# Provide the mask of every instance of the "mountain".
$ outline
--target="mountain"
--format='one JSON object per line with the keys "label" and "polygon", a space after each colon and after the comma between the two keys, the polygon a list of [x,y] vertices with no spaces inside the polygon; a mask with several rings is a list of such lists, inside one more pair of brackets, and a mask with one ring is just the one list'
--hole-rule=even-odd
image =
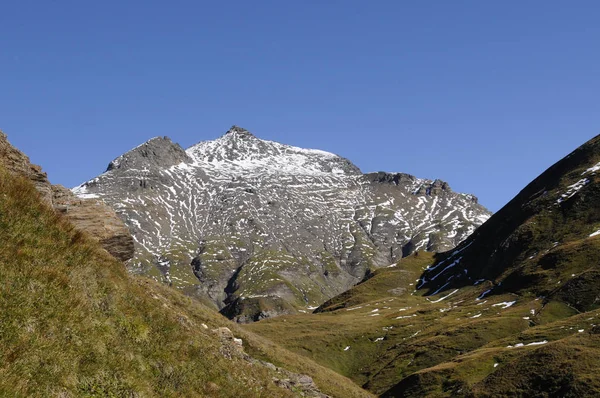
{"label": "mountain", "polygon": [[455,249],[439,254],[419,252],[402,259],[392,266],[378,269],[365,281],[323,304],[315,314],[288,316],[261,321],[244,327],[341,373],[370,391],[384,397],[434,396],[439,397],[600,397],[600,378],[597,373],[600,363],[600,189],[600,136],[596,136],[545,171]]}
{"label": "mountain", "polygon": [[129,227],[135,239],[135,258],[129,262],[130,270],[162,280],[213,305],[229,317],[240,322],[252,321],[281,314],[310,310],[358,282],[373,269],[390,264],[418,250],[439,251],[452,248],[463,240],[491,215],[473,196],[453,192],[445,181],[419,179],[407,174],[378,173],[364,174],[348,160],[327,152],[294,147],[260,139],[244,129],[234,126],[219,139],[199,143],[185,150],[166,137],[154,138],[112,161],[105,173],[72,190],[81,198],[99,198],[116,210]]}
{"label": "mountain", "polygon": [[175,290],[146,278],[139,278],[128,273],[122,262],[105,250],[97,238],[71,223],[70,211],[57,211],[52,205],[51,190],[45,189],[47,178],[39,167],[31,165],[23,154],[12,148],[2,135],[0,144],[0,291],[0,397],[312,397],[316,398],[337,397],[367,398],[372,396],[338,374],[281,348],[263,338],[243,330],[211,309]]}
{"label": "mountain", "polygon": [[477,283],[483,290],[481,298],[503,293],[531,294],[549,301],[557,298],[581,312],[597,308],[596,300],[600,295],[600,285],[595,284],[598,272],[593,262],[600,259],[595,237],[600,234],[600,193],[598,172],[600,168],[600,137],[596,137],[583,145],[540,175],[454,251],[441,256],[439,260],[424,272],[418,287],[435,293]]}

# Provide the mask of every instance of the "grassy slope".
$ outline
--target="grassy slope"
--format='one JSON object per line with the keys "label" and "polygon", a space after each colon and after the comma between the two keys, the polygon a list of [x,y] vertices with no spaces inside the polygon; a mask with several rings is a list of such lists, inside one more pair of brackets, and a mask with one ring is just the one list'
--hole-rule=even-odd
{"label": "grassy slope", "polygon": [[[358,384],[365,384],[371,379],[372,367],[386,351],[389,344],[397,339],[409,336],[415,332],[412,315],[428,307],[429,302],[420,296],[412,295],[414,285],[424,266],[431,262],[432,254],[420,252],[419,256],[404,259],[399,267],[382,269],[376,271],[373,277],[321,306],[318,314],[284,316],[247,325],[243,327],[265,336],[291,349],[354,379]],[[395,320],[399,316],[409,316],[410,318]]]}
{"label": "grassy slope", "polygon": [[[375,393],[387,396],[493,396],[492,392],[509,396],[533,396],[540,383],[549,389],[553,388],[549,380],[555,380],[556,391],[591,397],[599,393],[598,385],[600,378],[594,375],[593,368],[599,366],[600,336],[589,333],[594,325],[600,322],[600,310],[574,316],[578,311],[558,300],[543,300],[529,294],[521,295],[510,293],[496,295],[480,300],[475,300],[487,287],[486,283],[463,288],[442,301],[434,302],[452,292],[447,291],[432,297],[423,297],[420,292],[414,292],[414,283],[432,257],[421,253],[420,257],[404,259],[397,267],[379,270],[374,277],[324,305],[325,312],[308,315],[291,316],[262,321],[245,327],[339,372]],[[540,342],[546,340],[548,344],[506,348],[510,345]],[[600,237],[584,243],[600,249]],[[511,306],[494,304],[514,302]],[[541,360],[545,367],[539,369]]]}
{"label": "grassy slope", "polygon": [[296,372],[311,374],[323,392],[340,397],[363,397],[369,395],[335,373],[287,351],[251,333],[243,331],[205,307],[175,291],[148,280],[129,276],[122,265],[40,202],[37,192],[29,182],[0,170],[0,355],[0,396],[121,397],[133,396],[192,397],[285,397],[293,394],[274,385],[271,380],[276,374],[266,368],[238,359],[226,359],[220,352],[220,343],[210,329],[225,325],[244,339],[246,351]]}

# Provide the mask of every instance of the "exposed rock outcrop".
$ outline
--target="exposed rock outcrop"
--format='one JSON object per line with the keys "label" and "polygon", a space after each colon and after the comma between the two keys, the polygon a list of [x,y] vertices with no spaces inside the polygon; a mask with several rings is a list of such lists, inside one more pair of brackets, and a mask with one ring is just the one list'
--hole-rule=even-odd
{"label": "exposed rock outcrop", "polygon": [[245,359],[251,359],[245,352],[243,348],[243,341],[240,339],[235,337],[229,328],[225,327],[221,327],[211,331],[219,338],[221,343],[221,347],[220,351],[223,356],[228,359],[236,358]]}
{"label": "exposed rock outcrop", "polygon": [[121,261],[126,261],[132,258],[134,253],[134,242],[128,228],[111,208],[100,201],[95,199],[84,199],[76,197],[71,191],[59,185],[52,185],[48,179],[47,175],[40,166],[32,164],[27,156],[10,144],[5,133],[0,132],[0,162],[9,172],[30,179],[34,184],[44,202],[53,207],[58,212],[63,214],[78,229],[87,233],[99,241],[106,250]]}
{"label": "exposed rock outcrop", "polygon": [[254,365],[262,366],[267,368],[276,373],[278,377],[273,377],[273,381],[278,387],[299,393],[301,396],[315,398],[331,398],[321,392],[310,376],[294,373],[282,368],[276,366],[271,363],[253,358],[244,351],[242,339],[236,338],[230,329],[226,327],[220,327],[211,331],[218,337],[221,343],[220,353],[227,359],[243,359]]}
{"label": "exposed rock outcrop", "polygon": [[26,177],[32,181],[39,192],[44,202],[51,204],[52,202],[52,191],[50,182],[48,180],[47,175],[40,166],[32,164],[26,155],[11,145],[8,140],[6,134],[0,131],[0,162],[9,172]]}
{"label": "exposed rock outcrop", "polygon": [[53,205],[57,211],[61,212],[78,229],[86,232],[99,241],[108,252],[121,261],[126,261],[132,258],[134,254],[134,240],[127,227],[114,211],[114,210],[102,202],[96,199],[82,199],[77,197],[68,189],[60,185],[52,185],[53,199]]}

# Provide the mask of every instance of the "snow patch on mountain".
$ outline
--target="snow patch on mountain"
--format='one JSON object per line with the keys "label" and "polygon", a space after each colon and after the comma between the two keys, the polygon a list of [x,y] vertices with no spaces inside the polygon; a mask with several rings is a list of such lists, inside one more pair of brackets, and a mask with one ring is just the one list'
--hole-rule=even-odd
{"label": "snow patch on mountain", "polygon": [[209,298],[217,307],[233,311],[240,320],[243,302],[253,300],[252,308],[259,307],[268,301],[278,310],[262,310],[256,316],[265,317],[296,309],[308,310],[360,281],[368,270],[389,265],[418,250],[439,251],[450,249],[462,241],[491,215],[473,196],[453,192],[445,181],[420,179],[404,173],[378,173],[364,174],[348,160],[329,152],[299,148],[257,138],[246,130],[235,126],[217,140],[201,142],[185,150],[166,137],[157,137],[120,156],[111,162],[106,172],[74,189],[77,196],[97,195],[116,210],[129,226],[136,243],[136,256],[128,265],[131,271],[146,274],[169,283],[191,294]]}

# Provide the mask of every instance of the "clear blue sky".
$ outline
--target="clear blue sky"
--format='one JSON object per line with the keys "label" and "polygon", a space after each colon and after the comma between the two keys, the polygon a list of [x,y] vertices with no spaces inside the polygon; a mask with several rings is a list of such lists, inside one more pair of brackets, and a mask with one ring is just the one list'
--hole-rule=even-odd
{"label": "clear blue sky", "polygon": [[74,186],[103,172],[109,160],[154,136],[167,135],[185,147],[223,134],[233,123],[246,128],[262,138],[335,152],[354,161],[363,171],[403,171],[420,177],[445,179],[456,190],[476,194],[491,210],[498,210],[536,175],[600,131],[600,1],[315,1],[59,1],[4,0],[0,8],[0,128],[8,134],[8,138],[48,172],[52,182]]}

